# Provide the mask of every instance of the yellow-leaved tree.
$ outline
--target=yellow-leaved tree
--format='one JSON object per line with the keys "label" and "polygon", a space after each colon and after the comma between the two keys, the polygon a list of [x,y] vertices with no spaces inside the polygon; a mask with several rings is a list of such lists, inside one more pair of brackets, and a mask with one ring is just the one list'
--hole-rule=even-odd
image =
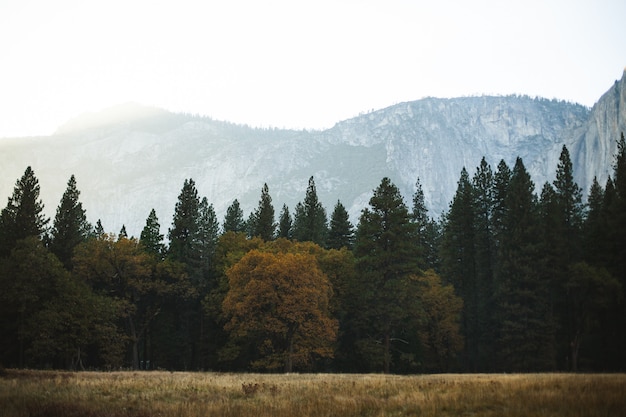
{"label": "yellow-leaved tree", "polygon": [[309,253],[269,252],[253,249],[227,270],[229,289],[223,303],[223,312],[227,320],[225,327],[232,339],[248,341],[254,352],[250,359],[250,365],[255,369],[277,370],[283,368],[285,372],[291,372],[294,368],[306,369],[318,358],[328,358],[333,356],[333,344],[336,340],[338,324],[329,314],[329,303],[333,290],[327,277],[321,270],[315,257]]}

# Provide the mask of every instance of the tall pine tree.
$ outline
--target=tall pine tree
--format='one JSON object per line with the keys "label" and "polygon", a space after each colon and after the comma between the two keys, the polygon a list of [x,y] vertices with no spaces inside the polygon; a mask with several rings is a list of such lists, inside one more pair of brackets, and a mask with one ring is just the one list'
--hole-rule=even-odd
{"label": "tall pine tree", "polygon": [[453,285],[458,296],[463,299],[463,308],[461,318],[461,331],[465,339],[465,346],[462,361],[467,369],[473,371],[477,370],[478,352],[478,302],[479,304],[476,270],[475,235],[474,223],[476,218],[475,211],[474,190],[467,170],[463,168],[458,183],[457,190],[444,221],[442,244],[442,275],[447,282]]}
{"label": "tall pine tree", "polygon": [[303,204],[299,205],[296,210],[293,227],[293,238],[299,241],[310,241],[318,244],[324,246],[328,231],[327,226],[327,218],[325,210],[318,198],[315,185],[314,178],[310,176],[305,198]]}
{"label": "tall pine tree", "polygon": [[79,197],[80,193],[76,186],[76,181],[73,174],[68,181],[67,188],[62,197],[60,204],[57,208],[56,214],[51,231],[51,239],[49,248],[59,259],[67,270],[71,269],[71,259],[73,255],[73,251],[76,246],[87,239],[90,233],[92,226],[87,222],[86,213],[79,201]]}
{"label": "tall pine tree", "polygon": [[12,195],[8,200],[7,206],[0,213],[0,258],[8,256],[15,245],[18,241],[27,237],[35,236],[41,239],[46,231],[46,225],[50,222],[43,214],[44,205],[39,198],[40,190],[39,182],[30,166],[25,171],[24,175],[17,181]]}
{"label": "tall pine tree", "polygon": [[267,184],[264,184],[262,189],[260,201],[258,206],[254,213],[251,213],[248,223],[249,235],[252,237],[259,237],[266,241],[272,241],[275,237],[276,224],[275,221],[275,213],[271,198]]}
{"label": "tall pine tree", "polygon": [[246,223],[244,219],[243,211],[240,207],[239,201],[236,198],[232,203],[227,209],[226,214],[224,219],[223,228],[224,233],[229,232],[245,232],[246,227]]}
{"label": "tall pine tree", "polygon": [[390,373],[392,365],[392,342],[400,338],[415,310],[416,295],[412,288],[411,276],[419,272],[416,264],[415,247],[413,243],[414,227],[407,208],[398,189],[388,178],[384,178],[369,202],[369,207],[364,209],[360,218],[355,245],[355,253],[357,265],[358,293],[361,298],[360,311],[355,314],[360,317],[360,326],[365,337],[361,344],[362,350],[379,346],[377,362],[382,366],[382,372]]}
{"label": "tall pine tree", "polygon": [[284,204],[279,217],[278,232],[278,238],[292,239],[292,218],[289,212],[288,205]]}
{"label": "tall pine tree", "polygon": [[154,255],[159,260],[164,254],[165,250],[165,246],[163,242],[164,235],[160,233],[160,225],[155,210],[151,209],[145,225],[140,235],[140,242],[145,250],[150,254]]}
{"label": "tall pine tree", "polygon": [[169,246],[169,255],[172,259],[182,262],[186,264],[192,280],[196,282],[200,279],[199,274],[199,264],[200,260],[199,247],[199,233],[200,201],[196,187],[193,179],[186,179],[175,207],[172,225],[168,232]]}
{"label": "tall pine tree", "polygon": [[554,330],[549,297],[549,286],[542,275],[539,261],[541,256],[539,241],[537,199],[534,193],[534,185],[521,159],[517,158],[504,201],[504,215],[502,219],[502,230],[498,250],[498,262],[495,281],[496,311],[496,318],[498,322],[497,361],[499,369],[509,371],[542,371],[554,369]]}
{"label": "tall pine tree", "polygon": [[327,247],[331,249],[340,249],[345,246],[348,249],[352,249],[354,238],[354,229],[349,220],[349,215],[342,203],[339,200],[336,204],[331,216],[330,227],[327,239]]}

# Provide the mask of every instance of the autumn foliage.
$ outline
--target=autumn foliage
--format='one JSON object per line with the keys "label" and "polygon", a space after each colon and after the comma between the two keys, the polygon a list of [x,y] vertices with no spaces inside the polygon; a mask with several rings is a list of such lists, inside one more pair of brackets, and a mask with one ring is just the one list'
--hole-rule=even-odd
{"label": "autumn foliage", "polygon": [[246,254],[226,272],[230,288],[223,302],[223,312],[229,318],[225,327],[234,338],[253,340],[256,351],[251,366],[257,369],[277,370],[282,368],[289,373],[296,367],[300,369],[310,366],[315,358],[329,358],[333,356],[332,343],[336,341],[338,322],[329,315],[329,306],[332,290],[328,278],[321,270],[315,257],[308,253],[272,252],[255,249]]}

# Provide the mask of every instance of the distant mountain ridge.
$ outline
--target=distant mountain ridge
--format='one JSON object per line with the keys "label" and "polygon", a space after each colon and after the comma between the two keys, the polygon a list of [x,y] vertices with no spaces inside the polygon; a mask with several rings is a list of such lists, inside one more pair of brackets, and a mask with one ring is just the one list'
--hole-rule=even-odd
{"label": "distant mountain ridge", "polygon": [[296,203],[304,199],[308,178],[314,175],[319,197],[329,214],[339,199],[348,209],[355,224],[361,209],[366,206],[373,190],[386,175],[398,186],[409,205],[417,178],[421,181],[428,209],[435,218],[448,208],[463,166],[472,176],[483,155],[494,168],[502,158],[511,166],[520,155],[539,190],[545,181],[553,181],[561,148],[565,143],[570,151],[578,184],[587,192],[595,175],[603,185],[609,175],[620,132],[626,130],[626,92],[623,76],[590,109],[574,103],[521,96],[491,96],[444,99],[429,98],[399,104],[343,121],[324,131],[300,131],[277,129],[257,129],[197,116],[173,113],[130,103],[76,119],[49,137],[0,139],[0,197],[11,195],[15,182],[30,164],[39,180],[47,214],[53,217],[70,175],[75,174],[82,201],[91,222],[101,219],[106,231],[117,232],[124,223],[129,233],[138,237],[151,208],[155,208],[164,234],[170,225],[177,197],[186,178],[194,178],[200,194],[213,203],[220,220],[234,198],[239,199],[246,215],[257,206],[263,184],[267,182],[277,215],[285,203],[292,212]]}

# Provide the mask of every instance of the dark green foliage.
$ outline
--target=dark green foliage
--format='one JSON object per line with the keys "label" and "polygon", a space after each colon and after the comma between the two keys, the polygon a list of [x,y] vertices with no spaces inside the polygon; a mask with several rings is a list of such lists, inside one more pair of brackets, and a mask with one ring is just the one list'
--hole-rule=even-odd
{"label": "dark green foliage", "polygon": [[602,266],[607,266],[606,256],[610,252],[605,237],[608,231],[608,221],[607,214],[604,208],[604,190],[598,182],[595,176],[588,194],[588,209],[584,225],[583,247],[585,248],[585,260],[593,265]]}
{"label": "dark green foliage", "polygon": [[79,201],[79,197],[80,193],[76,187],[76,181],[73,174],[68,181],[67,188],[62,197],[60,204],[57,208],[56,214],[50,234],[51,238],[49,246],[51,252],[55,254],[67,269],[71,269],[71,260],[74,248],[79,244],[88,238],[92,227],[87,221],[85,211]]}
{"label": "dark green foliage", "polygon": [[502,234],[498,251],[499,262],[496,269],[495,282],[496,312],[498,322],[497,361],[499,369],[509,371],[543,371],[555,369],[554,327],[549,297],[549,284],[542,275],[539,260],[541,256],[539,240],[537,200],[534,191],[534,185],[520,158],[518,158],[514,168],[504,202],[505,215],[502,219]]}
{"label": "dark green foliage", "polygon": [[[483,157],[472,180],[474,195],[474,208],[475,222],[474,226],[475,252],[475,276],[476,282],[475,286],[474,305],[476,320],[476,330],[474,351],[475,363],[474,370],[492,371],[492,359],[495,353],[493,343],[496,332],[496,324],[493,318],[495,309],[493,293],[494,289],[494,276],[495,250],[493,236],[493,211],[494,175],[486,159]],[[470,336],[466,335],[466,339]]]}
{"label": "dark green foliage", "polygon": [[13,366],[22,367],[26,365],[37,365],[26,356],[33,338],[28,336],[27,325],[44,303],[50,300],[57,280],[67,273],[57,258],[47,250],[37,236],[30,236],[16,242],[8,257],[0,261],[0,317],[2,328],[1,348],[2,362],[7,366]]}
{"label": "dark green foliage", "polygon": [[456,192],[444,221],[442,245],[442,275],[446,282],[452,284],[456,292],[464,301],[461,319],[461,331],[465,338],[464,363],[473,371],[477,369],[478,353],[478,343],[477,338],[480,334],[479,312],[479,285],[477,276],[476,235],[476,205],[474,188],[465,167],[461,173]]}
{"label": "dark green foliage", "polygon": [[236,198],[231,205],[227,209],[226,214],[224,219],[223,228],[224,233],[229,232],[245,232],[246,227],[246,223],[244,219],[243,211],[240,207],[239,201]]}
{"label": "dark green foliage", "polygon": [[200,200],[195,186],[195,182],[191,179],[186,179],[175,207],[172,225],[168,232],[168,238],[170,242],[169,249],[169,254],[173,259],[187,264],[192,268],[196,267],[199,261],[198,246]]}
{"label": "dark green foliage", "polygon": [[25,171],[24,175],[17,181],[12,195],[8,200],[7,206],[0,213],[0,257],[8,256],[15,245],[18,241],[30,236],[35,236],[42,239],[49,219],[45,218],[43,211],[44,206],[41,200],[39,200],[40,188],[39,183],[30,165]]}
{"label": "dark green foliage", "polygon": [[292,219],[288,207],[284,204],[279,217],[278,232],[278,238],[292,239]]}
{"label": "dark green foliage", "polygon": [[401,338],[414,309],[416,300],[410,276],[418,272],[416,261],[415,247],[411,241],[415,233],[408,210],[398,189],[388,178],[384,178],[369,202],[369,207],[362,211],[355,242],[355,252],[359,294],[359,312],[354,312],[357,324],[362,330],[362,338],[356,343],[362,354],[379,364],[372,368],[387,373],[391,371],[392,361],[392,344],[396,338]]}
{"label": "dark green foliage", "polygon": [[200,203],[199,210],[198,240],[200,261],[204,280],[204,286],[207,290],[212,286],[211,277],[213,270],[213,261],[219,236],[219,224],[212,204],[209,204],[207,199],[204,196]]}
{"label": "dark green foliage", "polygon": [[351,249],[354,242],[354,228],[350,222],[348,212],[340,201],[338,201],[331,216],[330,225],[327,240],[327,247],[333,249],[340,249],[344,247]]}
{"label": "dark green foliage", "polygon": [[100,219],[98,219],[94,228],[93,232],[93,236],[97,238],[102,237],[104,236],[105,232]]}
{"label": "dark green foliage", "polygon": [[428,212],[425,203],[423,190],[419,178],[416,183],[416,189],[412,201],[413,203],[411,215],[411,219],[415,225],[415,230],[416,236],[414,237],[416,245],[416,249],[418,265],[424,271],[435,266],[428,260],[432,258],[432,252],[433,242],[430,241],[428,232],[430,220],[428,216]]}
{"label": "dark green foliage", "polygon": [[261,198],[258,206],[255,212],[250,215],[248,222],[249,237],[259,237],[266,241],[274,240],[275,236],[276,224],[274,220],[275,213],[273,208],[272,201],[267,184],[264,184],[261,194]]}
{"label": "dark green foliage", "polygon": [[165,246],[163,242],[164,235],[160,233],[160,225],[155,210],[151,209],[145,225],[140,235],[140,241],[145,251],[159,259],[165,254]]}
{"label": "dark green foliage", "polygon": [[310,176],[305,198],[303,203],[296,206],[293,227],[293,239],[300,241],[311,241],[324,247],[328,231],[327,226],[327,219],[326,212],[319,200],[317,196],[314,178]]}

